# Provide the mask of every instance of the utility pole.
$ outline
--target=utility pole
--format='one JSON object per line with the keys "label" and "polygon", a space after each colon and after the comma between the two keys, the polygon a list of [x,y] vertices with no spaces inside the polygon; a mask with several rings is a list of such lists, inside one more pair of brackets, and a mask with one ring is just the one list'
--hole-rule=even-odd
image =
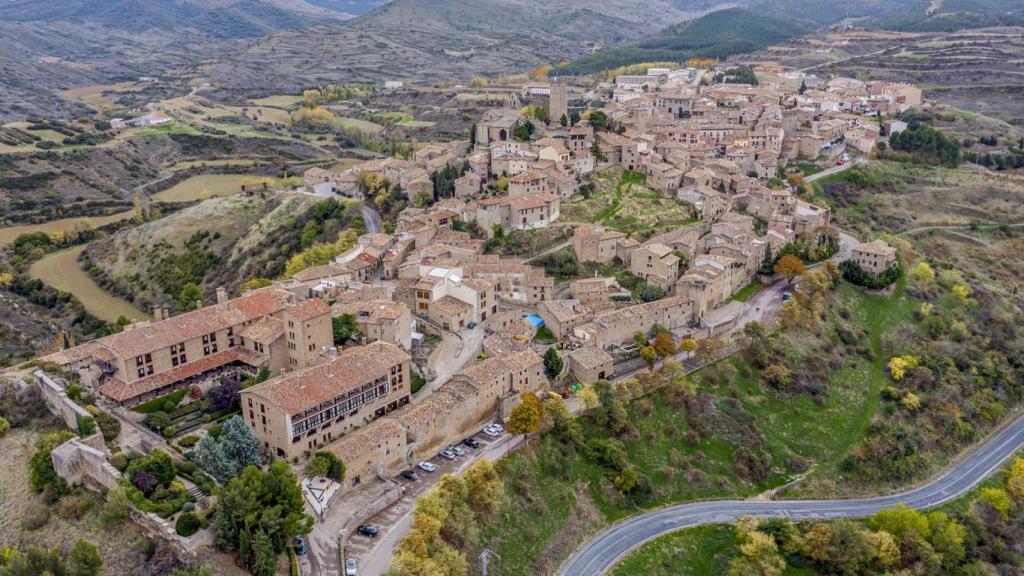
{"label": "utility pole", "polygon": [[488,576],[488,571],[489,561],[492,556],[500,561],[501,557],[490,549],[484,549],[479,557],[481,561],[482,565],[482,576]]}

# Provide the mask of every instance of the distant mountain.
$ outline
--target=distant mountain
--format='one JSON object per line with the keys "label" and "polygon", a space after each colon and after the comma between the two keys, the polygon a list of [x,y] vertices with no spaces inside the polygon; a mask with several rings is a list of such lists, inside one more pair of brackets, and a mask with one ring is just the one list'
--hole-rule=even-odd
{"label": "distant mountain", "polygon": [[245,50],[236,51],[201,66],[199,74],[228,99],[259,93],[290,92],[319,83],[357,81],[378,81],[387,79],[464,81],[477,74],[496,75],[517,72],[590,53],[595,47],[636,41],[668,24],[686,19],[689,13],[679,9],[668,0],[396,0],[360,17],[347,22],[300,30],[288,30],[251,43]]}
{"label": "distant mountain", "polygon": [[586,74],[635,63],[655,61],[682,61],[692,57],[723,58],[736,54],[755,51],[766,47],[847,19],[853,21],[895,11],[918,0],[862,0],[839,5],[829,0],[740,0],[743,5],[714,11],[687,22],[670,26],[659,33],[634,44],[607,48],[573,62],[560,70],[567,74]]}
{"label": "distant mountain", "polygon": [[889,11],[867,20],[866,25],[875,28],[903,31],[926,32],[951,32],[964,29],[1003,26],[1024,26],[1024,3],[1020,0],[919,0],[904,9]]}

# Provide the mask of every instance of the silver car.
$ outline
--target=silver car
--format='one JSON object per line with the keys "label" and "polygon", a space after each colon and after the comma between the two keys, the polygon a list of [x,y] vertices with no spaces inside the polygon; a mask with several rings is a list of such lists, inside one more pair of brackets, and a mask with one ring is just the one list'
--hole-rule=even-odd
{"label": "silver car", "polygon": [[357,576],[357,567],[356,563],[354,559],[348,558],[345,562],[345,576]]}

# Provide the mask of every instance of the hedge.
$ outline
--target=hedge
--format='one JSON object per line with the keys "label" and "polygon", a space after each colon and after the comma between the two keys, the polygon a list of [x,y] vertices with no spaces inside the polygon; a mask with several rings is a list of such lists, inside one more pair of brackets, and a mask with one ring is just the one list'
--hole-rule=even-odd
{"label": "hedge", "polygon": [[157,412],[163,410],[164,403],[169,400],[173,402],[176,407],[188,392],[187,386],[164,396],[158,397],[133,407],[132,410],[139,413],[147,414]]}

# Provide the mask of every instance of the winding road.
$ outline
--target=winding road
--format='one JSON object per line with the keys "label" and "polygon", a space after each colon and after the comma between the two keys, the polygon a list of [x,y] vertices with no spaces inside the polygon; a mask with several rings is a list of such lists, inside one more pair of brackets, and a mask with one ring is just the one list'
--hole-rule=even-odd
{"label": "winding road", "polygon": [[1024,416],[1018,416],[948,471],[926,485],[905,492],[887,496],[857,499],[821,500],[722,500],[695,502],[667,507],[636,515],[611,526],[583,545],[557,573],[561,576],[594,576],[606,573],[629,552],[655,538],[674,531],[701,525],[733,522],[746,515],[757,517],[785,517],[796,521],[864,517],[900,503],[918,509],[932,508],[948,502],[966,493],[994,471],[1024,445]]}

